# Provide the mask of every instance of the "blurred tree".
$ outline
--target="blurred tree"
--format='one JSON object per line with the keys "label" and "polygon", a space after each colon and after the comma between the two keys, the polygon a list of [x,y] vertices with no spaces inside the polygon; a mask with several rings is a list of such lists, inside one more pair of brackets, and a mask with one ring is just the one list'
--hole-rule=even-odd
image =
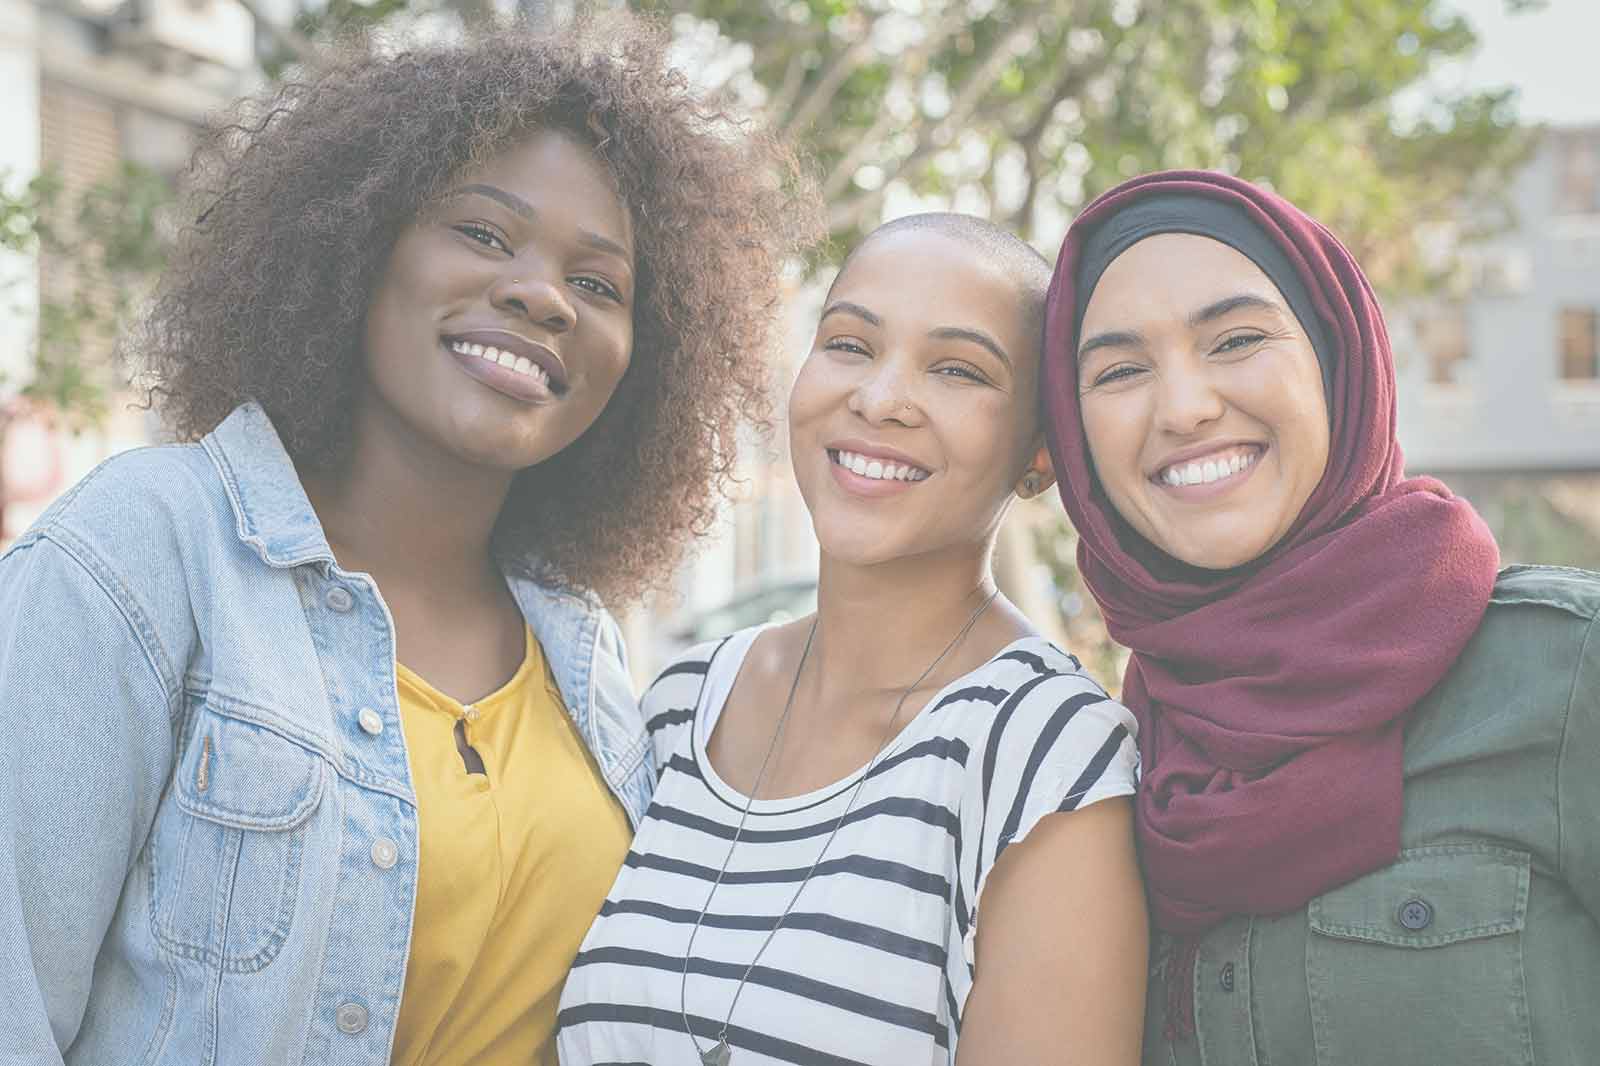
{"label": "blurred tree", "polygon": [[[1505,176],[1523,158],[1530,139],[1516,125],[1512,92],[1446,92],[1431,80],[1443,65],[1468,55],[1477,43],[1470,26],[1445,0],[829,0],[636,0],[635,7],[671,18],[688,67],[707,89],[735,96],[807,148],[823,176],[836,243],[845,247],[880,220],[887,201],[942,203],[996,218],[1049,250],[1084,201],[1133,173],[1167,167],[1219,168],[1271,184],[1345,236],[1385,293],[1429,286],[1448,265],[1430,261],[1417,244],[1418,224],[1429,220],[1504,217]],[[315,61],[318,43],[353,31],[480,24],[512,13],[543,20],[559,17],[553,0],[321,0],[303,4],[291,25],[266,19],[259,0],[242,0],[257,17],[268,70]],[[1543,0],[1505,0],[1511,10],[1540,7]]]}
{"label": "blurred tree", "polygon": [[[1471,28],[1444,0],[829,0],[636,0],[635,6],[671,19],[686,68],[707,90],[740,100],[797,140],[817,163],[828,196],[835,247],[847,247],[891,210],[943,205],[994,217],[1050,252],[1076,209],[1126,175],[1166,167],[1219,168],[1271,185],[1325,221],[1348,242],[1386,295],[1411,293],[1443,281],[1453,264],[1424,250],[1418,235],[1428,221],[1505,219],[1507,178],[1531,145],[1531,135],[1516,125],[1512,92],[1448,92],[1434,76],[1477,44]],[[274,77],[295,65],[314,66],[322,44],[352,31],[436,34],[513,15],[540,21],[556,20],[575,0],[295,0],[293,20],[279,21],[265,0],[239,0],[256,18],[263,69]],[[41,315],[39,386],[71,410],[93,414],[85,362],[66,353],[73,330],[104,319],[93,306],[66,301]],[[1069,596],[1076,584],[1061,522],[1042,555]],[[30,210],[26,198],[6,205],[5,233]],[[1505,0],[1510,9],[1538,8],[1542,0]],[[149,266],[133,244],[123,263]],[[22,243],[45,237],[19,224]],[[139,218],[139,199],[119,203]]]}
{"label": "blurred tree", "polygon": [[[0,173],[0,250],[47,258],[52,266],[38,293],[32,351],[25,373],[10,379],[0,371],[0,446],[11,421],[26,412],[41,413],[75,430],[102,420],[111,396],[124,384],[125,376],[114,353],[117,334],[164,265],[171,239],[162,214],[173,199],[169,181],[148,169],[125,163],[106,177],[72,196],[55,173],[48,170],[20,186]],[[0,532],[4,531],[5,486],[0,483]]]}
{"label": "blurred tree", "polygon": [[1005,222],[1049,251],[1084,201],[1133,173],[1168,167],[1217,168],[1271,184],[1344,235],[1386,293],[1426,287],[1445,264],[1430,263],[1416,244],[1419,221],[1503,217],[1505,179],[1529,146],[1516,124],[1511,92],[1447,93],[1429,82],[1441,65],[1466,55],[1477,43],[1470,26],[1442,0],[993,0],[694,0],[642,0],[641,7],[671,14],[682,39],[704,38],[712,27],[724,61],[710,62],[717,48],[703,41],[701,68],[721,71],[721,87],[753,104],[811,151],[824,177],[835,238],[846,246],[880,219],[886,200],[952,204]]}

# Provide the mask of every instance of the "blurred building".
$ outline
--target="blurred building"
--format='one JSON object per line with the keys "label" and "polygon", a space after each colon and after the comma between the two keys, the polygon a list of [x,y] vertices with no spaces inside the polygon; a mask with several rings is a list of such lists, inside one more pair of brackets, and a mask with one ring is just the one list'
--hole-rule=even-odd
{"label": "blurred building", "polygon": [[1472,500],[1495,528],[1508,559],[1600,567],[1600,126],[1549,129],[1508,191],[1515,219],[1512,227],[1468,248],[1460,284],[1450,296],[1406,308],[1390,319],[1401,364],[1399,428],[1409,472],[1435,474]]}
{"label": "blurred building", "polygon": [[[60,180],[63,203],[76,203],[86,189],[110,177],[122,163],[133,163],[160,174],[174,177],[188,160],[195,133],[207,114],[243,93],[257,79],[254,21],[235,0],[0,0],[0,75],[8,91],[0,110],[0,176],[14,189],[45,170]],[[15,390],[29,378],[40,303],[66,291],[74,264],[47,251],[35,257],[0,253],[0,420],[8,420],[0,460],[5,521],[0,538],[20,532],[53,497],[110,453],[147,441],[156,429],[145,414],[117,400],[105,426],[72,434],[45,414],[16,405]]]}

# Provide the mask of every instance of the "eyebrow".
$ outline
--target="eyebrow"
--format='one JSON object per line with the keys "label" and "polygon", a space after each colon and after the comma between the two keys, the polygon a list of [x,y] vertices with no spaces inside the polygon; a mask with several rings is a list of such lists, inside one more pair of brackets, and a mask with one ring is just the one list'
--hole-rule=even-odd
{"label": "eyebrow", "polygon": [[1238,294],[1214,302],[1192,313],[1187,320],[1189,326],[1196,327],[1215,320],[1240,309],[1281,311],[1280,307],[1273,301],[1251,294]]}
{"label": "eyebrow", "polygon": [[977,344],[991,352],[1009,370],[1013,369],[1012,361],[998,343],[989,335],[978,330],[960,327],[940,327],[929,331],[928,336],[938,339],[953,339],[964,340]]}
{"label": "eyebrow", "polygon": [[880,316],[861,305],[848,301],[840,300],[834,302],[827,307],[819,318],[819,322],[836,313],[850,314],[861,319],[874,326],[882,326],[882,320]]}
{"label": "eyebrow", "polygon": [[1111,331],[1098,334],[1081,344],[1078,353],[1078,362],[1084,361],[1088,355],[1102,348],[1132,348],[1141,346],[1144,342],[1143,336],[1135,331]]}
{"label": "eyebrow", "polygon": [[[537,214],[534,208],[521,198],[512,193],[491,185],[474,183],[462,186],[454,191],[453,196],[476,194],[492,199],[525,220],[533,221]],[[578,231],[580,243],[592,248],[612,254],[631,262],[632,254],[620,244],[599,234],[580,227]]]}
{"label": "eyebrow", "polygon": [[[994,339],[982,331],[962,327],[948,326],[931,329],[927,335],[931,338],[964,340],[977,344],[991,352],[1009,369],[1014,368],[1011,359]],[[838,300],[829,305],[819,317],[819,322],[836,313],[849,314],[859,318],[876,327],[882,327],[882,317],[862,305],[846,300]]]}
{"label": "eyebrow", "polygon": [[[1191,313],[1186,320],[1189,327],[1194,328],[1208,323],[1241,309],[1264,310],[1282,313],[1282,309],[1276,302],[1251,294],[1239,294],[1215,301]],[[1093,352],[1102,348],[1124,348],[1139,347],[1145,343],[1144,337],[1136,331],[1112,331],[1099,334],[1082,343],[1077,353],[1080,362]]]}

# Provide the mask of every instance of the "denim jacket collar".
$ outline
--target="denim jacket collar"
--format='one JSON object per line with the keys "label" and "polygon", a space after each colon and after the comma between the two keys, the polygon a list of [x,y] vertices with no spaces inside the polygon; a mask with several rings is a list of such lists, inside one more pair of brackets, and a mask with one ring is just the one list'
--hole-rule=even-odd
{"label": "denim jacket collar", "polygon": [[272,422],[261,407],[253,401],[239,406],[201,442],[220,473],[234,515],[240,540],[251,547],[271,567],[286,568],[318,561],[334,563],[333,554],[292,462]]}
{"label": "denim jacket collar", "polygon": [[[624,652],[618,631],[596,598],[546,586],[527,578],[508,574],[507,581],[516,603],[539,641],[572,720],[613,788],[621,790],[637,768],[649,738],[632,720],[638,716],[626,681]],[[334,568],[337,564],[321,525],[271,419],[256,402],[248,402],[235,409],[202,443],[218,470],[234,514],[238,536],[270,566],[283,569],[318,562]],[[602,656],[608,668],[599,670]],[[597,671],[607,675],[601,684]]]}

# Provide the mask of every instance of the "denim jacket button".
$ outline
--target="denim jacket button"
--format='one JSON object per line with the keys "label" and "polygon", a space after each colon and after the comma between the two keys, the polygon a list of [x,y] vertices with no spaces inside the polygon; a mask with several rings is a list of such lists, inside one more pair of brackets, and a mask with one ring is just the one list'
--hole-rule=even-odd
{"label": "denim jacket button", "polygon": [[1221,968],[1219,976],[1219,984],[1223,993],[1230,993],[1234,990],[1235,984],[1235,970],[1233,962],[1228,962]]}
{"label": "denim jacket button", "polygon": [[324,597],[326,605],[332,610],[338,613],[348,612],[354,604],[353,596],[345,587],[335,585],[327,590]]}
{"label": "denim jacket button", "polygon": [[349,1035],[355,1035],[364,1031],[368,1023],[368,1012],[366,1008],[357,1003],[345,1003],[338,1007],[336,1014],[336,1024],[340,1031]]}
{"label": "denim jacket button", "polygon": [[399,858],[398,848],[394,841],[388,838],[380,838],[372,844],[370,855],[372,862],[381,869],[388,870],[395,865]]}
{"label": "denim jacket button", "polygon": [[1426,928],[1431,924],[1433,913],[1431,905],[1421,898],[1412,898],[1403,903],[1399,909],[1398,918],[1401,925],[1409,931],[1420,931]]}
{"label": "denim jacket button", "polygon": [[384,723],[381,715],[371,708],[363,707],[358,714],[359,727],[366,733],[373,736],[377,736],[383,731]]}

